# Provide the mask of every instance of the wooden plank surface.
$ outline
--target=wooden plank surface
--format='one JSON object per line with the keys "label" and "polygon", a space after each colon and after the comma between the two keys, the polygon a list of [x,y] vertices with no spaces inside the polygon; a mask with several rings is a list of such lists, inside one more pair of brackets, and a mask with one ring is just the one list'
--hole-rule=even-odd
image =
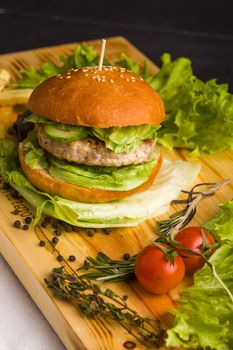
{"label": "wooden plank surface", "polygon": [[[39,307],[65,345],[70,350],[84,349],[93,350],[123,350],[125,341],[130,340],[136,342],[136,349],[145,349],[145,347],[138,343],[117,324],[101,319],[94,321],[81,317],[73,305],[52,297],[51,293],[45,286],[44,279],[54,266],[66,266],[68,271],[74,271],[87,255],[95,256],[98,251],[102,251],[114,258],[121,258],[124,253],[135,254],[155,237],[155,220],[149,220],[131,229],[114,229],[111,234],[107,236],[100,230],[92,237],[87,237],[84,230],[79,233],[64,233],[57,246],[53,248],[50,242],[52,237],[52,230],[45,228],[32,228],[28,231],[19,230],[13,227],[13,223],[16,218],[11,212],[17,208],[22,218],[33,212],[33,208],[27,203],[21,199],[12,198],[8,190],[0,189],[0,196],[1,209],[0,214],[0,251]],[[192,283],[191,278],[186,278],[178,288],[167,295],[154,296],[144,292],[136,282],[111,284],[111,288],[123,295],[129,295],[129,305],[136,309],[139,313],[152,317],[163,317],[174,305],[180,289]],[[52,47],[4,55],[0,56],[0,66],[9,69],[15,79],[20,78],[20,70],[31,65],[38,67],[41,62],[48,61],[57,62],[60,55],[71,54],[75,44],[68,44]],[[233,179],[233,152],[227,151],[213,156],[207,155],[199,160],[202,166],[201,172],[197,182],[213,182],[228,178]],[[217,193],[215,197],[207,198],[199,204],[198,211],[193,223],[198,224],[204,223],[215,214],[218,208],[218,204],[233,197],[233,189],[231,183]],[[127,52],[134,60],[142,62],[146,57],[122,37],[108,39],[106,57],[111,61],[118,59],[121,52]],[[0,108],[0,137],[4,137],[5,132],[16,116],[22,109],[22,107],[13,108],[5,106]],[[185,150],[170,152],[163,150],[167,157],[173,159],[192,160]],[[77,255],[77,262],[70,263],[67,259],[70,254]],[[96,40],[89,43],[99,50],[101,41]],[[55,259],[59,252],[66,260],[60,263]],[[38,244],[41,239],[46,240],[45,248],[39,248]],[[156,73],[157,67],[150,62],[150,70]],[[170,209],[170,213],[179,208],[177,206]]]}

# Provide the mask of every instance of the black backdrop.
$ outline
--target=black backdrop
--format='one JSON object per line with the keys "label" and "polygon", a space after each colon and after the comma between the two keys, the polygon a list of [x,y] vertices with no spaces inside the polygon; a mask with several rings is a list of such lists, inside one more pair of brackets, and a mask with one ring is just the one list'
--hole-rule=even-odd
{"label": "black backdrop", "polygon": [[82,0],[44,1],[34,0],[28,1],[24,0],[14,1],[0,0],[0,53],[10,52],[42,46],[120,35],[125,36],[147,55],[158,64],[160,55],[164,52],[170,52],[174,57],[183,56],[189,57],[193,61],[194,71],[201,79],[205,80],[216,77],[220,83],[227,82],[233,91],[233,10],[231,5],[232,1],[201,0],[150,0],[130,1]]}

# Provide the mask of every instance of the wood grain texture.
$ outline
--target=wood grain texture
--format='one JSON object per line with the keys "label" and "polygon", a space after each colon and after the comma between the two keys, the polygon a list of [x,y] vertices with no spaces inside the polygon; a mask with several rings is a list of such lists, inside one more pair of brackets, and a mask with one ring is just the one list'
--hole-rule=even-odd
{"label": "wood grain texture", "polygon": [[[124,253],[135,254],[155,237],[155,220],[149,220],[132,229],[114,229],[111,234],[107,236],[100,230],[92,237],[87,237],[85,230],[78,233],[63,233],[57,247],[53,248],[50,242],[52,237],[52,229],[32,228],[28,231],[24,231],[14,228],[12,224],[17,217],[11,213],[17,207],[20,211],[19,216],[24,217],[34,210],[29,204],[20,199],[12,198],[9,191],[1,189],[0,194],[1,207],[0,216],[0,251],[30,294],[63,342],[68,350],[121,350],[125,341],[134,339],[115,323],[100,319],[93,321],[82,317],[72,304],[53,298],[50,291],[45,286],[44,279],[54,266],[64,265],[71,272],[75,270],[87,255],[95,256],[100,250],[114,258],[121,258]],[[152,317],[164,317],[167,311],[174,307],[180,289],[192,283],[191,278],[186,278],[180,286],[167,295],[157,296],[144,292],[136,282],[112,284],[111,288],[123,295],[129,295],[129,305],[136,309],[139,313]],[[71,53],[75,44],[64,45],[4,55],[0,56],[0,66],[9,69],[15,79],[20,78],[20,69],[25,68],[31,65],[37,67],[44,61],[58,62],[58,56]],[[197,182],[213,182],[228,178],[233,179],[233,152],[227,151],[213,156],[207,155],[200,159],[202,169]],[[192,224],[199,224],[203,223],[212,217],[218,209],[218,204],[231,198],[233,194],[232,185],[228,185],[218,192],[216,196],[206,199],[199,204],[198,212]],[[108,39],[106,57],[110,60],[117,60],[121,51],[125,51],[137,61],[143,61],[146,57],[122,37]],[[13,108],[5,106],[0,108],[0,138],[5,135],[7,129],[21,109],[20,107]],[[171,159],[191,160],[189,153],[185,150],[170,152],[163,150],[166,156]],[[68,257],[71,253],[77,256],[77,261],[73,263],[68,262]],[[58,252],[66,259],[61,264],[56,260]],[[101,45],[100,41],[88,42],[99,50]],[[42,238],[46,243],[45,248],[39,248],[38,243]],[[155,72],[159,69],[150,62],[150,70]],[[136,342],[136,349],[146,349],[142,345]],[[174,206],[165,217],[179,207]]]}

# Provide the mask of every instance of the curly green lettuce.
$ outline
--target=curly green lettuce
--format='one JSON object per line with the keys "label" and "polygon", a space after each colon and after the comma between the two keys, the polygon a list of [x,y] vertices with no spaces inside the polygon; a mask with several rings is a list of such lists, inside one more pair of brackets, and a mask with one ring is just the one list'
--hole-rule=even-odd
{"label": "curly green lettuce", "polygon": [[[175,317],[174,327],[167,332],[168,336],[166,342],[167,346],[197,349],[201,348],[206,349],[225,350],[229,350],[233,349],[233,303],[226,291],[219,283],[213,275],[210,267],[206,265],[194,275],[194,285],[184,290],[178,302],[178,308],[172,312]],[[204,225],[218,240],[229,240],[213,254],[209,261],[215,266],[216,271],[232,294],[233,292],[233,199],[225,204],[221,205],[219,213],[210,221]]]}
{"label": "curly green lettuce", "polygon": [[166,117],[158,133],[158,139],[161,144],[169,148],[186,148],[192,150],[192,155],[199,156],[206,152],[213,153],[229,149],[233,149],[233,95],[229,93],[227,84],[218,85],[215,80],[210,80],[205,83],[193,75],[191,61],[186,58],[182,58],[172,61],[170,54],[165,54],[161,57],[163,63],[160,72],[150,82],[151,86],[158,91],[165,103]]}

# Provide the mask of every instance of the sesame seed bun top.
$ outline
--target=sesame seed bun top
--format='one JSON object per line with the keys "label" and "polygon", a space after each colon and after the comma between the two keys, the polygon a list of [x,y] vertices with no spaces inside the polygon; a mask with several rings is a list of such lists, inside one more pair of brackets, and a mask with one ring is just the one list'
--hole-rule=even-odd
{"label": "sesame seed bun top", "polygon": [[102,70],[98,70],[98,67],[90,67],[79,69],[74,69],[46,80],[35,89],[29,99],[29,107],[31,111],[52,120],[59,122],[76,125],[105,128],[114,126],[119,127],[134,125],[151,124],[159,124],[164,118],[164,105],[159,95],[139,76],[123,68],[119,67],[103,66]]}

